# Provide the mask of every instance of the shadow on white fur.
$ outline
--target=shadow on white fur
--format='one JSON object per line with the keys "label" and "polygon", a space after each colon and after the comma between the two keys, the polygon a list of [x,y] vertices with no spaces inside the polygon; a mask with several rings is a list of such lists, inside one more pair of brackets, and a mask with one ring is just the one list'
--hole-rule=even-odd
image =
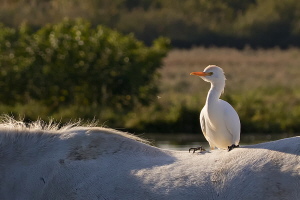
{"label": "shadow on white fur", "polygon": [[81,127],[75,124],[62,127],[53,124],[48,125],[38,122],[27,124],[6,117],[0,125],[0,199],[118,199],[256,199],[300,199],[300,157],[300,137],[296,137],[234,149],[230,152],[223,150],[214,150],[210,152],[190,154],[186,152],[164,150],[145,144],[146,141],[133,135],[111,129],[96,127]]}

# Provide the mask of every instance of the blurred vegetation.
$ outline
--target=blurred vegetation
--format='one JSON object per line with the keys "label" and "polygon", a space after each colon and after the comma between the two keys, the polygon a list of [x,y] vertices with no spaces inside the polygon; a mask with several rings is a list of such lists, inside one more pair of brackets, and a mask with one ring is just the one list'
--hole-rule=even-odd
{"label": "blurred vegetation", "polygon": [[242,48],[246,45],[254,47],[272,47],[277,46],[284,47],[300,45],[300,1],[296,0],[246,0],[242,1],[236,0],[186,0],[184,1],[178,0],[87,0],[83,1],[75,0],[0,0],[0,22],[10,27],[18,28],[24,22],[38,29],[48,23],[58,23],[65,17],[70,19],[83,18],[91,22],[94,27],[101,24],[117,30],[124,34],[133,33],[139,39],[150,45],[154,39],[160,36],[164,36],[170,38],[174,47],[189,47],[198,45],[215,46],[228,46]]}
{"label": "blurred vegetation", "polygon": [[192,71],[202,71],[208,64],[216,64],[223,68],[227,79],[226,83],[225,92],[220,98],[229,102],[236,110],[240,116],[242,127],[242,133],[286,133],[288,134],[299,133],[300,129],[300,91],[299,87],[300,83],[300,71],[299,67],[300,59],[300,49],[296,48],[292,48],[284,50],[278,48],[270,49],[261,49],[255,50],[248,48],[241,50],[230,48],[208,48],[200,47],[187,50],[174,49],[170,52],[164,61],[164,67],[159,70],[162,75],[160,87],[160,93],[156,103],[152,104],[148,112],[137,113],[138,118],[131,118],[131,124],[127,123],[132,127],[147,127],[147,132],[164,132],[162,131],[189,133],[200,132],[199,115],[201,110],[205,103],[210,84],[197,77],[188,75]]}
{"label": "blurred vegetation", "polygon": [[158,93],[157,81],[158,77],[157,69],[162,65],[162,58],[167,54],[169,43],[168,39],[160,38],[154,41],[152,47],[147,47],[131,35],[122,35],[117,32],[102,26],[91,28],[88,22],[79,19],[74,21],[66,20],[53,25],[47,25],[35,32],[25,25],[17,29],[8,28],[2,25],[0,39],[0,85],[1,89],[0,100],[2,112],[14,112],[11,114],[22,114],[22,109],[27,118],[33,118],[51,116],[56,117],[77,118],[81,117],[88,118],[99,117],[107,120],[110,116],[100,116],[104,113],[113,113],[114,120],[117,120],[115,112],[119,115],[127,112],[137,105],[147,105]]}
{"label": "blurred vegetation", "polygon": [[[243,1],[233,0],[184,0],[83,0],[0,0],[0,112],[16,116],[25,116],[27,121],[41,118],[46,121],[51,117],[64,122],[79,118],[87,120],[97,119],[100,125],[126,129],[137,132],[179,132],[190,133],[201,132],[198,119],[200,111],[204,104],[209,85],[201,80],[189,76],[189,72],[203,70],[208,64],[217,64],[223,68],[228,79],[223,99],[232,104],[241,118],[243,132],[272,133],[284,132],[289,133],[300,132],[300,103],[299,76],[300,50],[291,46],[300,46],[300,0],[247,0]],[[174,47],[210,46],[185,50],[174,49],[169,52],[170,38]],[[226,48],[216,48],[211,46],[226,46]],[[271,49],[260,49],[271,46]]]}

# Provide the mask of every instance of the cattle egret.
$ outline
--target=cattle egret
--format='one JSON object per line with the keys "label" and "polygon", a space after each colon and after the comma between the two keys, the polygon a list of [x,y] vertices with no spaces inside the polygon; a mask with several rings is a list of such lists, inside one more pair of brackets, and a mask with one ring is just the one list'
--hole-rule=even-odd
{"label": "cattle egret", "polygon": [[[223,70],[219,67],[214,65],[210,65],[205,68],[203,72],[193,72],[189,75],[196,75],[201,77],[205,81],[211,83],[211,87],[208,93],[205,105],[202,110],[200,114],[200,122],[201,128],[205,138],[209,143],[211,149],[218,148],[231,150],[236,147],[239,147],[240,135],[240,122],[238,114],[230,104],[223,100],[219,99],[224,90],[225,84],[226,79]],[[202,150],[202,148],[190,148],[194,150]]]}

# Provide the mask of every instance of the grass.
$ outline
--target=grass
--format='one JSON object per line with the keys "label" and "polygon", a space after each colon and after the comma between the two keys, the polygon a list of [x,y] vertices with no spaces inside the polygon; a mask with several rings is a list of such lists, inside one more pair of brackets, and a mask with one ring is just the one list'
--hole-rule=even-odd
{"label": "grass", "polygon": [[160,72],[163,74],[162,79],[162,92],[167,90],[170,91],[170,86],[174,91],[183,90],[189,93],[194,90],[205,84],[202,83],[194,77],[189,77],[189,72],[202,70],[208,65],[215,64],[223,68],[227,77],[226,90],[227,91],[239,92],[251,89],[282,87],[290,87],[294,88],[300,85],[300,81],[298,78],[300,74],[299,64],[300,62],[300,50],[296,49],[280,50],[281,49],[261,50],[250,50],[252,49],[239,50],[227,48],[195,48],[190,50],[172,50],[165,60],[165,65]]}

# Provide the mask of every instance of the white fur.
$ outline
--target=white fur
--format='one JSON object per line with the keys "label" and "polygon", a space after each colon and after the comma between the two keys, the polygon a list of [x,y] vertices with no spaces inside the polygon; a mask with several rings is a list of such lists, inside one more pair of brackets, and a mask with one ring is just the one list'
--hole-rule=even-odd
{"label": "white fur", "polygon": [[238,148],[228,152],[224,150],[214,150],[210,152],[196,153],[163,150],[145,144],[143,140],[137,137],[111,129],[101,128],[71,126],[59,128],[54,126],[42,129],[41,123],[35,123],[31,128],[20,122],[11,121],[10,125],[4,122],[0,127],[0,200],[7,200],[20,199],[24,200],[47,199],[82,199],[86,200],[93,199],[181,199],[265,199],[300,199],[300,137],[296,137],[255,145]]}

